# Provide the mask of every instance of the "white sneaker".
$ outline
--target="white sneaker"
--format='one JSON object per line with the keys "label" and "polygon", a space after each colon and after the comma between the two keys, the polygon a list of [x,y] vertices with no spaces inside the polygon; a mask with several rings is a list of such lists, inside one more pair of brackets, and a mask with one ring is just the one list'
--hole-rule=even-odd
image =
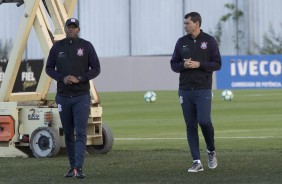
{"label": "white sneaker", "polygon": [[193,163],[192,167],[188,169],[188,172],[194,172],[203,171],[204,170],[202,164],[196,161],[194,162]]}
{"label": "white sneaker", "polygon": [[216,168],[218,164],[216,156],[216,152],[214,151],[207,151],[208,153],[208,167],[212,169],[215,169]]}

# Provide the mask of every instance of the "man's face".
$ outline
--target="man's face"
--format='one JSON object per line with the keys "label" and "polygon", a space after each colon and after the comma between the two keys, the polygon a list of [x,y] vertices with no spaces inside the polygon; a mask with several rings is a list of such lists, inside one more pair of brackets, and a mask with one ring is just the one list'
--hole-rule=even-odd
{"label": "man's face", "polygon": [[78,34],[80,30],[80,28],[75,26],[74,24],[69,24],[71,25],[65,26],[65,32],[68,38],[77,38],[78,36]]}
{"label": "man's face", "polygon": [[191,19],[191,17],[186,18],[188,19],[184,19],[184,28],[188,35],[189,34],[193,34],[195,31],[199,26],[199,22],[195,22],[195,24]]}

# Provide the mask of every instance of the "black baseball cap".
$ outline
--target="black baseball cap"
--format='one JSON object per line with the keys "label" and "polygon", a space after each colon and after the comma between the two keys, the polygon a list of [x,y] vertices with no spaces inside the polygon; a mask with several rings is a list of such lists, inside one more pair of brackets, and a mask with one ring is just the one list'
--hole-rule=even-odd
{"label": "black baseball cap", "polygon": [[77,27],[79,27],[79,21],[78,20],[74,18],[69,18],[71,19],[67,19],[67,22],[66,20],[65,26],[68,26],[72,24],[76,26]]}

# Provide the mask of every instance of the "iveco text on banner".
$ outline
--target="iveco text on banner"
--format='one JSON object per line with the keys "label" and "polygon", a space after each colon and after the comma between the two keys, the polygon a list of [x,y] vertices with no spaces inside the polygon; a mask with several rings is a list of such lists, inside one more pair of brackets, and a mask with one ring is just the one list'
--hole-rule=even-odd
{"label": "iveco text on banner", "polygon": [[244,56],[222,56],[222,69],[217,72],[217,89],[224,89],[235,88],[239,89],[250,88],[282,88],[282,55],[248,55]]}

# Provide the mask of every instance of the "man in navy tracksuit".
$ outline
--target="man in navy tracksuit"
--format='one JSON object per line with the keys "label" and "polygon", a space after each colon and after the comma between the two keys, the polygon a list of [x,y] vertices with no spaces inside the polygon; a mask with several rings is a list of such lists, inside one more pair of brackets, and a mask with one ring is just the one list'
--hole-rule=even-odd
{"label": "man in navy tracksuit", "polygon": [[100,74],[100,63],[94,48],[90,42],[80,38],[78,36],[80,29],[78,19],[72,18],[66,21],[65,26],[66,38],[54,44],[50,51],[46,67],[46,73],[52,78],[57,81],[57,92],[56,99],[65,137],[65,141],[67,153],[69,159],[70,167],[69,171],[65,175],[65,177],[72,177],[83,178],[86,176],[82,171],[84,160],[86,145],[87,124],[89,115],[90,101],[90,91],[89,93],[90,86],[89,81]]}
{"label": "man in navy tracksuit", "polygon": [[184,27],[187,34],[179,39],[176,44],[174,52],[171,61],[171,67],[174,72],[180,73],[179,82],[179,96],[186,125],[188,142],[193,160],[193,164],[191,168],[188,169],[188,172],[194,172],[203,171],[203,167],[200,159],[198,125],[199,123],[206,143],[208,155],[208,166],[213,169],[217,167],[217,162],[214,141],[214,130],[211,119],[212,79],[213,71],[219,70],[221,67],[221,56],[215,39],[211,36],[205,33],[200,29],[201,23],[201,17],[199,13],[195,12],[191,12],[184,16]]}

